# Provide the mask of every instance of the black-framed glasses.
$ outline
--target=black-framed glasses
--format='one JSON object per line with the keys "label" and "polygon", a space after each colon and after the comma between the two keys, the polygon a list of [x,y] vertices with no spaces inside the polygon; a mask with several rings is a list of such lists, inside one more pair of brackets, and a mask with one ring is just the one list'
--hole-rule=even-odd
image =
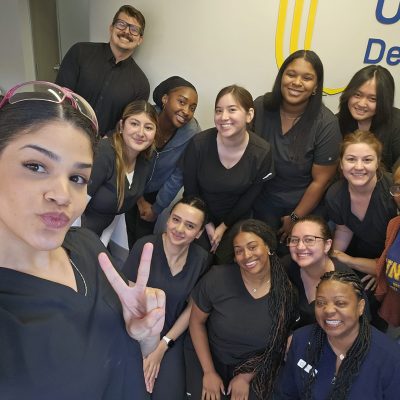
{"label": "black-framed glasses", "polygon": [[325,238],[312,235],[306,235],[301,238],[300,238],[296,236],[291,236],[287,237],[287,246],[291,247],[295,247],[299,245],[300,241],[302,241],[305,246],[309,246],[310,247],[314,246],[317,240],[318,239],[325,240]]}
{"label": "black-framed glasses", "polygon": [[391,185],[389,190],[391,195],[394,197],[396,197],[400,196],[400,185]]}
{"label": "black-framed glasses", "polygon": [[53,83],[44,81],[29,81],[16,85],[8,91],[0,102],[0,110],[6,103],[13,104],[24,101],[45,101],[60,104],[67,100],[71,105],[83,115],[90,120],[97,135],[98,131],[98,122],[94,111],[87,101],[79,95],[78,95],[67,88],[61,87]]}
{"label": "black-framed glasses", "polygon": [[139,36],[142,34],[142,30],[141,27],[133,24],[130,24],[123,20],[119,19],[118,18],[114,24],[114,27],[118,29],[118,30],[125,31],[128,26],[129,28],[129,32],[134,36]]}

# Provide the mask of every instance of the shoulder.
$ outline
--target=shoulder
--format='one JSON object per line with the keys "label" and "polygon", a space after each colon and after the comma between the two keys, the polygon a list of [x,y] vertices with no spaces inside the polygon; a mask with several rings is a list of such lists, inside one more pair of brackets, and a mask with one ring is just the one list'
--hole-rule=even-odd
{"label": "shoulder", "polygon": [[217,133],[217,129],[215,128],[212,128],[205,130],[193,136],[192,142],[197,146],[202,146],[206,145],[214,140],[216,140]]}
{"label": "shoulder", "polygon": [[374,353],[374,359],[379,357],[381,360],[385,360],[385,363],[391,363],[396,364],[400,368],[400,349],[399,345],[385,334],[379,331],[371,325],[371,347],[370,351]]}
{"label": "shoulder", "polygon": [[103,165],[106,160],[112,163],[116,162],[115,161],[116,155],[112,142],[112,139],[108,137],[109,138],[103,138],[99,140],[96,147],[94,156],[95,160],[101,160]]}
{"label": "shoulder", "polygon": [[249,145],[261,152],[265,155],[265,152],[270,152],[271,150],[271,145],[265,140],[256,134],[252,132],[249,132]]}
{"label": "shoulder", "polygon": [[346,180],[342,178],[334,183],[328,188],[326,196],[328,198],[334,198],[338,195],[342,193],[347,190],[347,182]]}
{"label": "shoulder", "polygon": [[62,246],[71,251],[79,253],[85,252],[89,252],[97,255],[98,254],[106,250],[98,235],[92,231],[85,228],[71,227],[66,235]]}
{"label": "shoulder", "polygon": [[388,232],[394,231],[392,230],[398,231],[400,227],[400,216],[398,216],[391,219],[388,224],[387,231]]}
{"label": "shoulder", "polygon": [[316,325],[317,324],[310,324],[312,325],[307,325],[298,329],[294,331],[293,336],[292,344],[298,346],[304,344],[309,341],[309,340],[314,329]]}

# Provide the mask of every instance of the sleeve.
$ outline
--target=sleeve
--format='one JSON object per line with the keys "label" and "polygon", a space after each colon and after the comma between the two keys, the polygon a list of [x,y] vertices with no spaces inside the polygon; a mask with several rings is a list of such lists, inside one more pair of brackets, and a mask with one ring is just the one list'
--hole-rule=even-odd
{"label": "sleeve", "polygon": [[341,186],[341,181],[338,181],[329,188],[326,194],[325,198],[325,202],[328,214],[329,220],[333,221],[336,224],[341,225],[345,225],[344,213],[348,212],[341,206],[342,202],[343,195],[343,191],[340,190]]}
{"label": "sleeve", "polygon": [[155,203],[152,206],[154,212],[158,215],[171,203],[183,185],[183,174],[181,168],[177,166],[174,171],[158,192]]}
{"label": "sleeve", "polygon": [[79,76],[79,72],[80,68],[79,63],[79,42],[71,47],[64,57],[60,66],[56,79],[55,83],[63,87],[66,87],[75,92]]}
{"label": "sleeve", "polygon": [[195,140],[191,139],[186,149],[183,159],[183,174],[184,196],[199,196],[200,192],[197,179],[197,175],[198,163],[199,163]]}
{"label": "sleeve", "polygon": [[299,392],[299,388],[297,386],[295,376],[295,369],[297,365],[295,353],[296,337],[294,336],[288,353],[286,362],[278,378],[276,387],[274,393],[274,400],[300,400],[301,396]]}
{"label": "sleeve", "polygon": [[91,174],[90,181],[88,187],[88,195],[93,198],[99,188],[111,177],[115,162],[114,152],[108,139],[101,139],[96,150]]}
{"label": "sleeve", "polygon": [[126,278],[130,281],[135,282],[137,277],[137,272],[144,244],[143,240],[139,240],[135,242],[135,243],[132,249],[129,254],[129,255],[122,268],[122,272]]}
{"label": "sleeve", "polygon": [[262,189],[264,184],[274,176],[273,160],[271,148],[268,143],[268,149],[264,152],[264,156],[260,166],[257,166],[256,174],[255,178],[252,182],[251,186],[240,198],[232,209],[232,210],[228,215],[224,217],[223,221],[226,226],[230,227],[244,215],[250,210],[255,200],[260,193]]}
{"label": "sleeve", "polygon": [[319,165],[331,165],[336,163],[339,157],[340,151],[340,146],[342,139],[341,135],[338,121],[336,117],[332,115],[328,122],[327,120],[329,116],[322,117],[321,122],[321,126],[317,128],[318,130],[316,139],[314,155],[314,159],[313,163]]}
{"label": "sleeve", "polygon": [[205,313],[210,314],[212,310],[212,300],[210,295],[212,287],[211,288],[212,281],[213,269],[207,273],[201,279],[195,287],[192,292],[192,297],[196,305]]}

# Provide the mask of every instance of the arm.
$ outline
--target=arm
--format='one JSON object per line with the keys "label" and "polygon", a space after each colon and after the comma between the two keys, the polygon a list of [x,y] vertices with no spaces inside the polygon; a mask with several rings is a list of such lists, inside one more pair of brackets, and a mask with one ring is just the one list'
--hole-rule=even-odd
{"label": "arm", "polygon": [[[336,164],[330,165],[321,165],[313,164],[311,173],[312,177],[312,181],[304,193],[300,201],[294,211],[296,215],[301,216],[308,215],[320,202],[324,194],[335,174],[337,166]],[[281,240],[285,240],[290,232],[292,225],[292,223],[289,215],[282,217],[282,226],[278,233],[282,233]]]}
{"label": "arm", "polygon": [[215,369],[211,355],[208,339],[206,324],[209,314],[205,313],[194,303],[193,304],[189,325],[190,332],[193,344],[203,370],[203,395],[209,395],[205,398],[212,398],[218,400],[220,400],[221,392],[224,393],[224,386],[222,380]]}
{"label": "arm", "polygon": [[61,63],[60,68],[57,75],[55,83],[63,87],[66,87],[75,92],[79,75],[79,68],[80,70],[79,61],[79,44],[74,44],[69,50],[64,57]]}
{"label": "arm", "polygon": [[111,263],[108,257],[105,253],[100,253],[98,257],[99,263],[106,277],[118,296],[120,300],[127,332],[132,338],[147,345],[152,339],[149,338],[159,335],[164,325],[165,311],[165,293],[161,290],[146,287],[149,275],[153,248],[152,244],[147,243],[143,249],[137,276],[136,282],[133,286],[125,282],[114,268]]}
{"label": "arm", "polygon": [[349,245],[351,241],[353,236],[353,232],[345,225],[336,225],[334,236],[333,246],[332,246],[334,250],[339,250],[343,252],[346,251],[346,250]]}
{"label": "arm", "polygon": [[[152,393],[153,386],[156,378],[157,378],[161,363],[164,356],[168,349],[167,343],[163,340],[158,337],[157,343],[154,350],[146,356],[143,361],[143,367],[145,380],[147,389],[149,393]],[[189,320],[192,306],[192,302],[191,300],[185,309],[178,318],[174,324],[171,328],[166,334],[167,337],[171,339],[176,340],[186,331],[189,325]]]}
{"label": "arm", "polygon": [[376,259],[372,259],[357,257],[353,257],[339,250],[334,250],[332,256],[336,258],[340,261],[346,264],[351,268],[370,275],[376,275]]}

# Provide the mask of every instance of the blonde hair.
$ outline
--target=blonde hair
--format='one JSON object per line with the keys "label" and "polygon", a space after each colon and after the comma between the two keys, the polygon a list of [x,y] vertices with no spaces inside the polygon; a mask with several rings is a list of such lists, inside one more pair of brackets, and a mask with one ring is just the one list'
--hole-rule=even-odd
{"label": "blonde hair", "polygon": [[[118,210],[120,210],[124,202],[125,190],[125,179],[128,163],[125,144],[122,135],[122,128],[126,119],[134,115],[145,113],[156,126],[156,133],[155,137],[157,137],[159,130],[157,112],[151,104],[144,100],[140,100],[129,103],[125,108],[121,120],[118,124],[115,132],[112,137],[112,143],[116,156],[117,184],[117,190]],[[150,159],[151,156],[154,149],[154,143],[150,147],[143,151],[143,154],[146,159]]]}

